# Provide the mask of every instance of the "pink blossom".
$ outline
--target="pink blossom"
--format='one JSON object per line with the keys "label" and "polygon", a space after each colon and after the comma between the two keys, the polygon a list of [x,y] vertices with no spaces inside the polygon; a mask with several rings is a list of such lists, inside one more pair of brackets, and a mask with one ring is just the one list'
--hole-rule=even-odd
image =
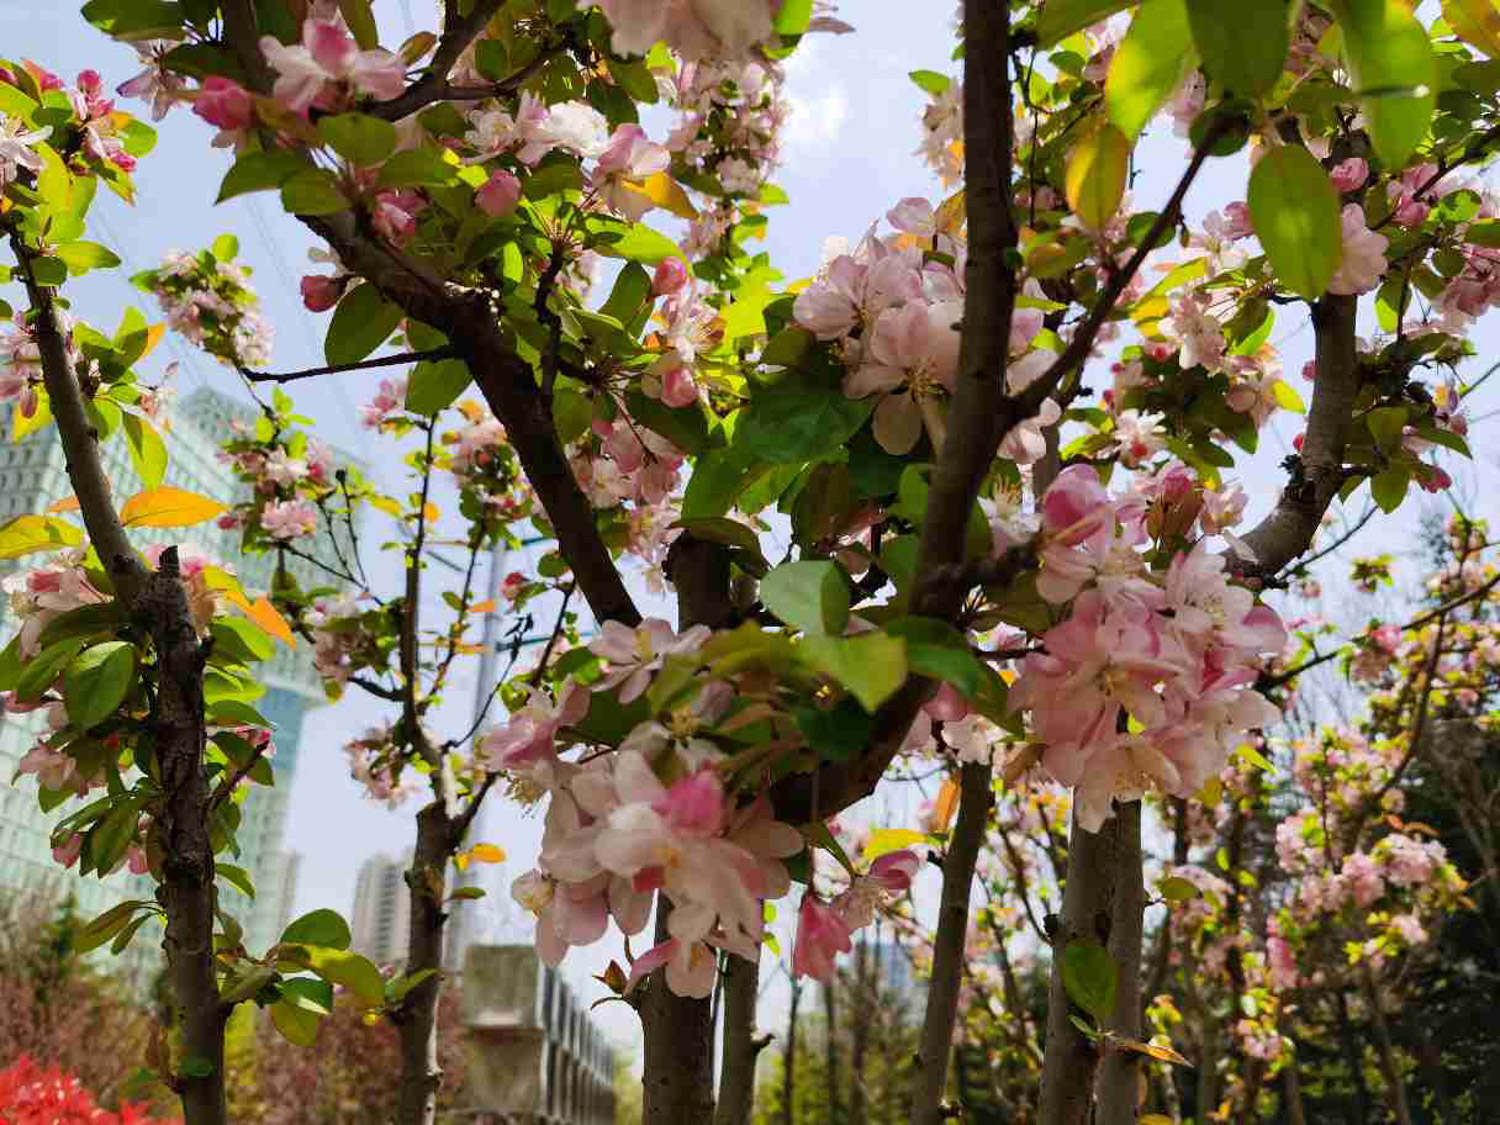
{"label": "pink blossom", "polygon": [[666,985],[674,995],[706,1000],[711,995],[716,974],[717,957],[706,944],[672,938],[654,947],[634,961],[626,986],[627,993],[655,969],[665,966]]}
{"label": "pink blossom", "polygon": [[234,81],[217,76],[211,76],[204,80],[192,108],[193,113],[216,127],[226,130],[239,130],[251,127],[255,121],[255,110],[253,95]]}
{"label": "pink blossom", "polygon": [[270,35],[260,39],[261,53],[277,75],[272,95],[292,112],[304,114],[314,105],[330,111],[339,107],[341,88],[383,99],[396,98],[405,88],[404,66],[399,58],[382,49],[361,51],[340,20],[309,18],[303,22],[301,44],[286,46]]}
{"label": "pink blossom", "polygon": [[1205,489],[1202,496],[1203,504],[1199,517],[1200,525],[1205,535],[1217,535],[1240,523],[1248,498],[1238,482],[1226,482],[1217,490]]}
{"label": "pink blossom", "polygon": [[915,301],[883,313],[875,326],[867,362],[845,377],[843,393],[854,399],[880,393],[881,399],[875,413],[873,429],[876,440],[887,452],[902,456],[916,446],[925,427],[935,449],[940,448],[947,428],[939,400],[952,391],[957,371],[959,336],[957,325],[963,313],[959,302],[944,302],[928,305]]}
{"label": "pink blossom", "polygon": [[71,868],[79,859],[84,841],[84,836],[80,833],[74,832],[62,843],[52,847],[52,855],[55,861],[66,868]]}
{"label": "pink blossom", "polygon": [[555,703],[539,691],[534,691],[524,706],[512,715],[507,725],[494,731],[482,741],[478,756],[489,771],[495,771],[519,768],[556,755],[555,740],[560,728],[578,723],[588,711],[589,694],[587,688],[571,684]]}
{"label": "pink blossom", "polygon": [[501,596],[508,602],[514,603],[528,584],[529,581],[525,575],[520,572],[512,572],[503,579],[500,590]]}
{"label": "pink blossom", "polygon": [[377,429],[389,417],[404,410],[404,404],[407,386],[404,378],[394,380],[386,379],[381,380],[378,393],[370,403],[362,405],[359,409],[362,425],[368,428]]}
{"label": "pink blossom", "polygon": [[644,693],[651,680],[651,673],[660,667],[667,656],[690,656],[710,637],[711,631],[705,626],[693,626],[679,636],[664,619],[648,618],[634,630],[614,621],[604,622],[597,637],[588,647],[608,663],[610,672],[593,688],[597,691],[620,687],[620,702],[629,703]]}
{"label": "pink blossom", "polygon": [[41,787],[53,790],[67,789],[75,776],[76,763],[72,757],[51,747],[44,742],[39,742],[21,758],[17,766],[18,775],[35,774]]}
{"label": "pink blossom", "polygon": [[612,47],[621,55],[643,55],[662,39],[686,59],[722,58],[731,59],[746,57],[752,47],[770,37],[775,4],[766,0],[602,0],[600,5],[613,28]]}
{"label": "pink blossom", "polygon": [[396,246],[403,246],[410,241],[416,231],[416,216],[427,207],[426,200],[414,190],[406,189],[398,191],[383,191],[376,194],[371,212],[371,223],[377,233]]}
{"label": "pink blossom", "polygon": [[316,531],[318,515],[316,507],[308,501],[290,500],[268,504],[261,514],[262,529],[272,538],[284,541],[311,535]]}
{"label": "pink blossom", "polygon": [[495,218],[507,217],[516,211],[521,193],[521,184],[518,178],[509,172],[502,170],[498,170],[491,173],[489,180],[476,191],[476,204],[488,215]]}
{"label": "pink blossom", "polygon": [[804,894],[799,911],[798,925],[793,955],[793,971],[796,976],[806,976],[824,983],[831,981],[835,971],[835,959],[839,953],[848,952],[852,949],[851,932],[847,923],[834,908],[822,902],[811,892]]}
{"label": "pink blossom", "polygon": [[1336,190],[1342,193],[1353,192],[1364,186],[1369,174],[1369,165],[1363,158],[1353,157],[1344,160],[1331,171],[1330,178]]}
{"label": "pink blossom", "polygon": [[1344,295],[1354,295],[1369,292],[1378,286],[1387,266],[1385,253],[1390,241],[1382,235],[1367,228],[1363,208],[1352,202],[1344,207],[1341,214],[1343,253],[1341,264],[1329,284],[1329,292]]}
{"label": "pink blossom", "polygon": [[616,127],[608,147],[600,157],[590,180],[601,198],[610,208],[631,221],[638,221],[656,204],[643,190],[635,190],[641,182],[653,175],[667,171],[670,166],[670,153],[662,145],[652,142],[639,124],[627,123]]}

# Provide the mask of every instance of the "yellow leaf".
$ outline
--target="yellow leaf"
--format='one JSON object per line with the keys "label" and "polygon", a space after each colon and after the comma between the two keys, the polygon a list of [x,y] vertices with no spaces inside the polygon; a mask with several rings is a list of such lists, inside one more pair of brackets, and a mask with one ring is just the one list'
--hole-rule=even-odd
{"label": "yellow leaf", "polygon": [[242,588],[237,577],[228,571],[218,567],[210,566],[204,568],[201,577],[206,588],[210,590],[225,591],[243,596]]}
{"label": "yellow leaf", "polygon": [[871,832],[864,854],[865,860],[873,860],[881,856],[925,841],[927,837],[924,833],[910,829],[879,829]]}
{"label": "yellow leaf", "polygon": [[962,188],[938,206],[935,217],[937,228],[940,232],[956,236],[962,228],[966,217],[966,193]]}
{"label": "yellow leaf", "polygon": [[1070,154],[1065,175],[1065,193],[1070,208],[1090,230],[1101,231],[1117,211],[1123,197],[1132,144],[1118,128],[1107,123],[1079,142]]}
{"label": "yellow leaf", "polygon": [[160,322],[148,327],[144,348],[139,358],[143,359],[150,355],[164,337],[166,329],[166,322]]}
{"label": "yellow leaf", "polygon": [[424,520],[429,523],[435,523],[440,517],[440,509],[433,502],[429,501],[424,504],[422,511]]}
{"label": "yellow leaf", "polygon": [[170,487],[161,487],[139,493],[128,500],[121,511],[121,520],[126,526],[171,527],[193,526],[213,519],[227,510],[225,505],[197,493]]}
{"label": "yellow leaf", "polygon": [[19,410],[12,410],[13,425],[12,430],[12,441],[18,443],[34,433],[42,429],[51,422],[52,418],[48,396],[43,391],[39,396],[39,405],[30,417],[23,416]]}
{"label": "yellow leaf", "polygon": [[1169,1046],[1163,1046],[1109,1033],[1108,1037],[1111,1045],[1117,1049],[1133,1053],[1143,1054],[1156,1060],[1189,1067],[1193,1065],[1189,1060]]}
{"label": "yellow leaf", "polygon": [[657,172],[641,180],[626,179],[622,182],[628,190],[647,197],[654,205],[682,218],[689,219],[697,217],[698,212],[678,183],[665,173]]}
{"label": "yellow leaf", "polygon": [[269,635],[279,640],[288,647],[295,648],[297,643],[288,623],[267,598],[263,596],[252,603],[242,593],[230,590],[229,599],[246,617]]}
{"label": "yellow leaf", "polygon": [[1149,1114],[1139,1118],[1138,1125],[1174,1125],[1171,1118],[1160,1114]]}
{"label": "yellow leaf", "polygon": [[470,863],[470,855],[466,852],[454,854],[454,862],[459,871],[465,871]]}
{"label": "yellow leaf", "polygon": [[472,399],[464,399],[457,404],[456,408],[470,423],[476,423],[484,419],[485,409]]}
{"label": "yellow leaf", "polygon": [[497,864],[503,862],[506,857],[505,851],[497,845],[483,843],[475,845],[468,851],[473,860],[489,864]]}
{"label": "yellow leaf", "polygon": [[1273,395],[1278,406],[1288,411],[1300,414],[1306,414],[1307,409],[1299,393],[1285,381],[1278,379],[1273,385]]}
{"label": "yellow leaf", "polygon": [[46,513],[51,514],[56,514],[79,510],[79,503],[76,495],[70,495],[52,504],[46,509]]}
{"label": "yellow leaf", "polygon": [[398,502],[391,497],[376,493],[372,493],[367,498],[370,505],[378,510],[394,517],[400,517],[402,510]]}
{"label": "yellow leaf", "polygon": [[71,523],[50,516],[26,514],[14,518],[0,527],[0,558],[9,559],[32,553],[56,550],[80,544],[83,538],[81,531]]}
{"label": "yellow leaf", "polygon": [[1458,37],[1492,58],[1500,57],[1500,6],[1493,0],[1442,0],[1441,7],[1443,18]]}
{"label": "yellow leaf", "polygon": [[933,832],[943,832],[947,831],[956,813],[960,794],[959,784],[955,777],[950,776],[944,781],[934,805],[932,822]]}

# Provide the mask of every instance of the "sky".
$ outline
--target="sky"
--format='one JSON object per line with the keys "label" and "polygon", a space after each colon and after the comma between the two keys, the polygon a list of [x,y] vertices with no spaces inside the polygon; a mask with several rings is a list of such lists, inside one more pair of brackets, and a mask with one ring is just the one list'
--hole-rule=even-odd
{"label": "sky", "polygon": [[[915,68],[953,72],[951,6],[843,0],[839,14],[857,29],[851,36],[811,36],[787,65],[787,91],[794,112],[784,135],[784,167],[775,177],[792,202],[773,212],[766,248],[789,282],[813,274],[830,235],[853,240],[903,196],[941,197],[941,186],[915,155],[924,96],[906,77]],[[113,328],[125,304],[149,300],[126,284],[129,274],[156,264],[171,249],[197,250],[226,230],[236,235],[276,334],[273,366],[289,370],[321,363],[326,318],[303,310],[296,281],[314,268],[306,256],[315,240],[268,195],[245,196],[211,207],[230,157],[207,146],[211,131],[183,109],[159,123],[160,145],[137,170],[138,200],[133,208],[101,191],[90,235],[121,254],[126,267],[68,285],[78,315]],[[376,852],[398,854],[411,844],[414,803],[394,812],[367,801],[349,777],[341,746],[385,716],[356,692],[308,717],[292,792],[286,846],[303,854],[297,907],[349,910],[359,863]],[[130,48],[112,43],[81,20],[74,0],[0,0],[0,42],[6,55],[31,58],[69,78],[88,66],[99,70],[111,88],[139,70]],[[390,491],[400,486],[390,458],[357,423],[355,405],[372,397],[381,371],[333,376],[295,385],[295,402],[328,441],[359,456]],[[478,905],[482,928],[508,941],[530,936],[505,892],[511,877],[527,868],[540,836],[538,818],[493,801],[481,836],[508,849],[512,861],[486,874],[490,895]],[[1152,127],[1138,156],[1133,194],[1141,207],[1160,207],[1181,165],[1182,145],[1165,120]],[[1239,474],[1252,494],[1252,518],[1273,502],[1282,480],[1278,464],[1299,424],[1284,417],[1253,464]],[[1238,158],[1211,162],[1186,200],[1190,219],[1243,196],[1246,165]],[[178,362],[181,393],[203,386],[243,395],[231,371],[170,335],[158,356]],[[384,43],[395,45],[416,29],[434,26],[429,0],[375,0]],[[1274,335],[1293,385],[1312,344],[1304,313],[1286,312]],[[1480,426],[1472,440],[1482,464],[1472,471],[1446,460],[1465,498],[1493,497],[1497,474]],[[1442,503],[1428,500],[1372,532],[1381,542],[1355,544],[1365,550],[1410,550],[1419,513]],[[595,948],[573,953],[566,970],[589,1000],[600,994],[586,979],[620,951],[609,937]],[[626,1042],[637,1036],[636,1019],[620,1005],[606,1005],[598,1014],[607,1031]],[[473,686],[472,670],[439,720],[465,730]],[[1493,317],[1476,335],[1483,354],[1496,355]],[[1499,406],[1495,393],[1476,396],[1473,416]],[[795,911],[785,906],[777,926],[787,950],[786,923]],[[649,611],[671,618],[665,603],[648,600]],[[894,815],[877,796],[875,818]],[[505,569],[523,569],[526,560],[511,558]],[[1362,497],[1350,502],[1355,516],[1366,506]]]}

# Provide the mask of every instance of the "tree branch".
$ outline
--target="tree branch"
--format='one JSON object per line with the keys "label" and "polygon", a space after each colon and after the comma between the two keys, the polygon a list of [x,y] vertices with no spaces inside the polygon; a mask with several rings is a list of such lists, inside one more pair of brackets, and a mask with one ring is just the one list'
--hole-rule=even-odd
{"label": "tree branch", "polygon": [[491,18],[504,5],[504,0],[476,0],[468,14],[459,17],[457,4],[450,0],[445,9],[445,26],[437,47],[421,78],[396,98],[375,103],[364,110],[367,114],[391,121],[400,120],[434,102],[449,97],[448,77],[460,56],[483,31]]}
{"label": "tree branch", "polygon": [[259,372],[237,365],[237,369],[242,376],[253,383],[270,382],[280,384],[323,375],[365,370],[455,357],[459,354],[452,345],[421,351],[407,352],[350,363],[311,368],[292,372]]}
{"label": "tree branch", "polygon": [[1327,294],[1313,305],[1312,317],[1316,338],[1314,387],[1299,471],[1284,491],[1274,509],[1241,540],[1250,553],[1249,560],[1230,554],[1230,566],[1252,576],[1275,576],[1308,548],[1328,507],[1345,481],[1344,456],[1348,427],[1359,385],[1355,339],[1356,297]]}
{"label": "tree branch", "polygon": [[959,815],[943,861],[943,883],[925,1016],[915,1066],[910,1125],[939,1125],[945,1116],[941,1104],[949,1064],[963,968],[969,916],[969,900],[974,872],[993,798],[989,765],[969,762],[961,768]]}

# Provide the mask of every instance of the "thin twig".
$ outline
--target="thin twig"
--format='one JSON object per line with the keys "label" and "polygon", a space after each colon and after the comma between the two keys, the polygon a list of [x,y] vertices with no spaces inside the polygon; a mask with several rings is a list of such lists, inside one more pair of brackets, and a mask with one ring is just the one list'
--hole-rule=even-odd
{"label": "thin twig", "polygon": [[345,364],[336,364],[288,372],[259,372],[237,365],[238,372],[251,383],[261,383],[270,382],[280,384],[325,375],[380,368],[427,361],[454,358],[458,356],[458,350],[449,344],[437,348],[407,352]]}

